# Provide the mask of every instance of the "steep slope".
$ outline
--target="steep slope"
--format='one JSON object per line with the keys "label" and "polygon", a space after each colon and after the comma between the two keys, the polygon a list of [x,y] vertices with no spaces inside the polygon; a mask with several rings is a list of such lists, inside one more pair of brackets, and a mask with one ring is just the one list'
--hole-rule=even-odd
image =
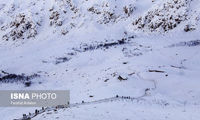
{"label": "steep slope", "polygon": [[[22,0],[9,0],[11,1],[0,0],[0,86],[0,90],[14,89],[19,90],[64,89],[70,90],[71,103],[71,107],[61,109],[51,108],[43,113],[33,118],[39,120],[44,119],[84,119],[88,120],[101,119],[127,119],[129,120],[136,119],[140,120],[145,119],[153,120],[158,119],[167,119],[171,120],[184,119],[199,119],[200,101],[199,78],[200,53],[199,55],[200,38],[199,31],[200,26],[199,22],[200,12],[198,0],[131,0],[100,0],[30,0],[26,1]],[[23,113],[28,113],[41,108],[1,108],[0,115],[6,120],[17,118],[21,118]],[[28,81],[24,81],[27,77],[31,77]]]}
{"label": "steep slope", "polygon": [[152,7],[149,11],[142,16],[137,19],[133,22],[133,25],[135,29],[136,30],[140,29],[146,32],[166,32],[171,30],[177,27],[179,27],[180,30],[184,30],[186,32],[194,30],[198,27],[199,21],[200,13],[199,9],[196,9],[196,5],[193,4],[198,3],[198,1],[188,0],[165,0],[159,2],[153,6]]}

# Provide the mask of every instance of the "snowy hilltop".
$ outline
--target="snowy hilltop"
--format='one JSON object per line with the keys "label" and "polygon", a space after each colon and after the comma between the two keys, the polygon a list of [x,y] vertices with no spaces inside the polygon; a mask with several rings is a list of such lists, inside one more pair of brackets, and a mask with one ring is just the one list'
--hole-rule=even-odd
{"label": "snowy hilltop", "polygon": [[[26,0],[8,0],[10,1],[0,0],[0,90],[70,90],[70,106],[62,108],[28,108],[2,107],[0,111],[3,120],[22,119],[22,114],[27,114],[27,116],[34,120],[67,120],[123,120],[142,120],[146,119],[151,120],[159,120],[163,119],[172,120],[197,120],[200,116],[200,83],[199,79],[200,69],[200,55],[199,51],[200,43],[200,4],[199,0]],[[35,109],[41,110],[36,114]]]}

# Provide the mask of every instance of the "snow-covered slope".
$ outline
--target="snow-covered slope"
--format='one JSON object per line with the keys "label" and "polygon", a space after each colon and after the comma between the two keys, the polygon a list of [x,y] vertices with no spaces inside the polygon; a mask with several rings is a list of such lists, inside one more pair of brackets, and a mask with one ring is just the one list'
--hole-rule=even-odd
{"label": "snow-covered slope", "polygon": [[[78,120],[82,119],[89,120],[113,119],[138,120],[149,119],[147,120],[164,119],[175,120],[179,119],[192,120],[197,120],[200,116],[200,83],[199,79],[200,69],[200,55],[199,51],[200,43],[200,26],[199,22],[200,14],[200,4],[198,0],[109,0],[30,0],[26,1],[22,0],[9,0],[11,1],[0,0],[0,90],[7,90],[13,89],[22,90],[37,90],[50,89],[61,90],[65,89],[70,90],[71,107],[57,110],[47,111],[32,118],[37,120],[48,119],[58,119],[62,120],[69,119]],[[21,118],[23,113],[34,112],[35,108],[0,108],[0,116],[3,116],[3,120],[7,120]],[[116,99],[116,95],[122,96]],[[82,101],[87,102],[82,105]],[[73,103],[81,103],[77,105]]]}
{"label": "snow-covered slope", "polygon": [[200,12],[199,9],[196,9],[196,5],[193,5],[199,1],[183,0],[163,0],[165,1],[161,1],[154,5],[142,16],[136,19],[133,23],[135,29],[140,29],[147,32],[148,31],[152,32],[154,31],[161,32],[165,32],[173,29],[178,27],[179,30],[183,30],[187,32],[196,29],[199,23],[199,16]]}

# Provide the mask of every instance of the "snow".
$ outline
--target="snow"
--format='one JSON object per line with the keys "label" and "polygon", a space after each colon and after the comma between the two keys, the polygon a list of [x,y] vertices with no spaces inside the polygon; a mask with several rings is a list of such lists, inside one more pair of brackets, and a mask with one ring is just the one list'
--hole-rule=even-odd
{"label": "snow", "polygon": [[[32,79],[32,83],[30,87],[26,87],[21,83],[0,83],[0,90],[53,90],[70,90],[70,103],[80,103],[84,101],[88,102],[113,97],[117,95],[123,96],[140,97],[140,99],[134,100],[126,100],[121,99],[114,101],[109,101],[92,104],[88,104],[67,108],[45,112],[33,118],[33,120],[57,119],[62,120],[68,119],[73,120],[99,120],[103,119],[108,120],[119,120],[123,119],[128,120],[142,120],[146,119],[151,120],[160,119],[179,120],[177,119],[194,120],[200,119],[200,91],[199,86],[200,62],[199,45],[195,46],[169,46],[183,42],[187,42],[200,40],[199,29],[200,27],[199,22],[200,12],[198,0],[192,0],[188,6],[178,10],[172,9],[169,11],[163,10],[163,4],[167,3],[171,4],[172,0],[156,0],[153,2],[150,0],[141,1],[137,0],[129,1],[109,0],[96,1],[98,0],[52,0],[48,1],[42,0],[19,1],[14,0],[6,1],[0,0],[0,39],[0,69],[9,73],[30,75],[37,73],[41,77]],[[166,18],[171,15],[176,15],[184,13],[187,8],[187,19],[185,19],[174,28],[163,32],[161,28],[151,31],[147,23],[144,28],[139,29],[135,26],[132,23],[140,17],[144,18],[151,11],[155,11],[159,8]],[[2,37],[14,29],[10,24],[20,14],[24,14],[36,27],[37,34],[33,37],[28,38],[26,37],[29,33],[28,29],[23,36],[14,40],[11,35],[7,41]],[[0,114],[3,120],[7,120],[21,118],[24,113],[34,112],[35,108],[9,108],[1,107]],[[96,47],[101,44],[115,43],[122,38],[126,40],[124,44],[119,44],[107,47]],[[124,12],[124,6],[133,8],[133,12],[129,15]],[[186,32],[183,30],[188,23],[196,29]],[[60,14],[52,19],[49,17],[56,11]],[[89,46],[95,47],[96,49],[83,50]],[[157,17],[152,21],[156,23],[161,18]],[[119,75],[128,80],[118,80]],[[164,72],[149,72],[149,70],[158,70]],[[94,6],[95,12],[87,11]],[[182,3],[186,4],[184,0],[178,0]],[[62,25],[57,24],[62,20]],[[16,29],[20,31],[21,27]],[[66,32],[65,36],[62,32]],[[146,96],[142,96],[147,92]],[[0,78],[2,73],[0,72]]]}

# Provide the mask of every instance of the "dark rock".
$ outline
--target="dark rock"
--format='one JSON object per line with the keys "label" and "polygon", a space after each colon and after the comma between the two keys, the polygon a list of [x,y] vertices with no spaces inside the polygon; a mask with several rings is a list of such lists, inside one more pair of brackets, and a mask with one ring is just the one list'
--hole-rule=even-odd
{"label": "dark rock", "polygon": [[127,78],[123,78],[123,77],[119,75],[118,78],[120,81],[125,80],[129,79]]}

